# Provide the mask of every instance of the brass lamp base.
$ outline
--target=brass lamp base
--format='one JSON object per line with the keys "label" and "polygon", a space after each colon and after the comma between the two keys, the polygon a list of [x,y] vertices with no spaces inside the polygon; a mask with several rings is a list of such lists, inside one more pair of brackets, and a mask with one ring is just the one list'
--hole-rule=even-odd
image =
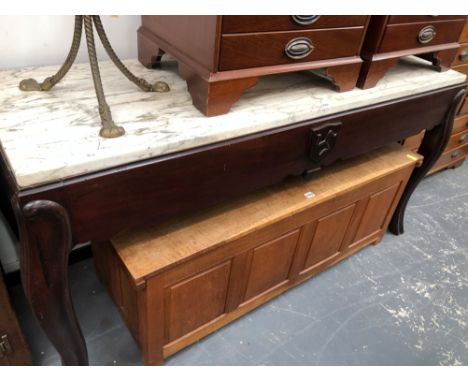
{"label": "brass lamp base", "polygon": [[83,26],[84,25],[88,52],[93,81],[98,103],[98,108],[102,125],[99,135],[105,138],[112,138],[121,136],[125,134],[125,130],[123,127],[116,125],[112,118],[111,112],[105,98],[98,64],[94,39],[93,24],[104,47],[111,60],[124,75],[128,79],[144,91],[149,92],[168,92],[170,89],[167,83],[159,81],[152,85],[142,78],[137,77],[131,73],[128,69],[120,60],[114,51],[107,37],[99,16],[80,16],[75,16],[75,24],[72,44],[66,60],[57,73],[40,83],[33,79],[25,79],[20,82],[19,87],[22,91],[47,91],[51,89],[67,74],[76,58],[79,49]]}

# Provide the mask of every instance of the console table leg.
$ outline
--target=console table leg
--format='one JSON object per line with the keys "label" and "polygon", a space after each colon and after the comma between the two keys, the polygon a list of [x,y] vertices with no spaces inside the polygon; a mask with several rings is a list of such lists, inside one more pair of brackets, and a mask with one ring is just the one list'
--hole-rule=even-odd
{"label": "console table leg", "polygon": [[73,307],[68,280],[68,260],[72,241],[70,224],[66,210],[60,205],[51,201],[40,200],[27,203],[23,208],[15,208],[20,232],[21,254],[20,258],[22,282],[26,296],[34,314],[45,333],[60,354],[63,365],[88,365],[88,359],[86,345]]}
{"label": "console table leg", "polygon": [[420,182],[426,175],[442,154],[449,141],[452,130],[454,118],[460,104],[464,97],[465,90],[460,90],[453,99],[449,109],[442,123],[430,130],[426,131],[418,152],[425,157],[422,165],[414,170],[410,178],[406,188],[395,211],[389,226],[390,231],[396,235],[404,233],[404,215],[409,199]]}

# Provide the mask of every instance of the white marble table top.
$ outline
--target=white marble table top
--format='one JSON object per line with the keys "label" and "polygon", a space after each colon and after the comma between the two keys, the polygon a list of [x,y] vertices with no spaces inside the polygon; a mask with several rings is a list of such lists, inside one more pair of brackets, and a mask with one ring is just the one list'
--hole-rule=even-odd
{"label": "white marble table top", "polygon": [[357,89],[342,93],[335,92],[329,83],[306,72],[277,75],[262,78],[257,86],[246,92],[227,115],[207,118],[193,106],[184,81],[176,74],[176,64],[171,61],[165,63],[164,70],[147,70],[135,60],[124,61],[129,68],[149,81],[164,80],[172,87],[170,93],[144,93],[127,81],[109,61],[100,63],[105,92],[115,121],[126,129],[126,136],[110,139],[99,138],[100,122],[92,81],[88,64],[75,64],[62,82],[49,92],[22,92],[17,88],[20,80],[32,77],[40,80],[54,73],[58,67],[45,67],[0,71],[0,141],[19,186],[23,188],[58,181],[75,176],[212,143],[297,122],[324,116],[397,98],[413,95],[464,82],[466,76],[451,70],[441,73],[431,70],[426,62],[414,57],[404,59],[383,78],[376,87],[366,90]]}

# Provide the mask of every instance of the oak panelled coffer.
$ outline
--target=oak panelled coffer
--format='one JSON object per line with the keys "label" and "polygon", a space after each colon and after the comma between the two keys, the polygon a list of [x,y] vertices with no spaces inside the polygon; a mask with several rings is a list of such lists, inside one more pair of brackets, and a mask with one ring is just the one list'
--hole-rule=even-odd
{"label": "oak panelled coffer", "polygon": [[156,67],[160,62],[162,55],[166,52],[176,58],[178,62],[180,75],[185,79],[194,104],[204,115],[211,116],[227,113],[245,90],[255,85],[259,77],[273,74],[304,70],[321,69],[321,74],[331,79],[336,87],[342,91],[350,90],[355,87],[361,67],[362,60],[359,54],[370,16],[315,16],[142,16],[142,25],[138,32],[138,48],[139,60],[147,67]]}
{"label": "oak panelled coffer", "polygon": [[129,328],[139,344],[146,364],[160,364],[167,357],[335,263],[368,245],[380,241],[404,190],[413,169],[423,157],[395,144],[347,162],[339,163],[319,173],[317,177],[309,181],[297,179],[195,215],[174,221],[167,225],[119,235],[110,241],[92,243],[97,273],[107,285]]}

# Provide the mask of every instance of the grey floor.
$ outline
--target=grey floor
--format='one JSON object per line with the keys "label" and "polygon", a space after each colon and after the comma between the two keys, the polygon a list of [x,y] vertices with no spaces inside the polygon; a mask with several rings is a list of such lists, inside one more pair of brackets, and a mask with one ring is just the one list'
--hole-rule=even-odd
{"label": "grey floor", "polygon": [[[411,199],[406,218],[406,233],[398,237],[388,234],[380,244],[366,249],[252,312],[168,359],[165,365],[468,365],[468,163],[458,169],[445,171],[425,179]],[[91,259],[71,266],[71,284],[78,315],[88,344],[90,363],[94,365],[141,365],[139,350],[104,288],[96,278]],[[59,365],[58,356],[39,330],[28,309],[19,286],[14,292],[16,305],[20,313],[20,318],[31,347],[35,365]]]}

